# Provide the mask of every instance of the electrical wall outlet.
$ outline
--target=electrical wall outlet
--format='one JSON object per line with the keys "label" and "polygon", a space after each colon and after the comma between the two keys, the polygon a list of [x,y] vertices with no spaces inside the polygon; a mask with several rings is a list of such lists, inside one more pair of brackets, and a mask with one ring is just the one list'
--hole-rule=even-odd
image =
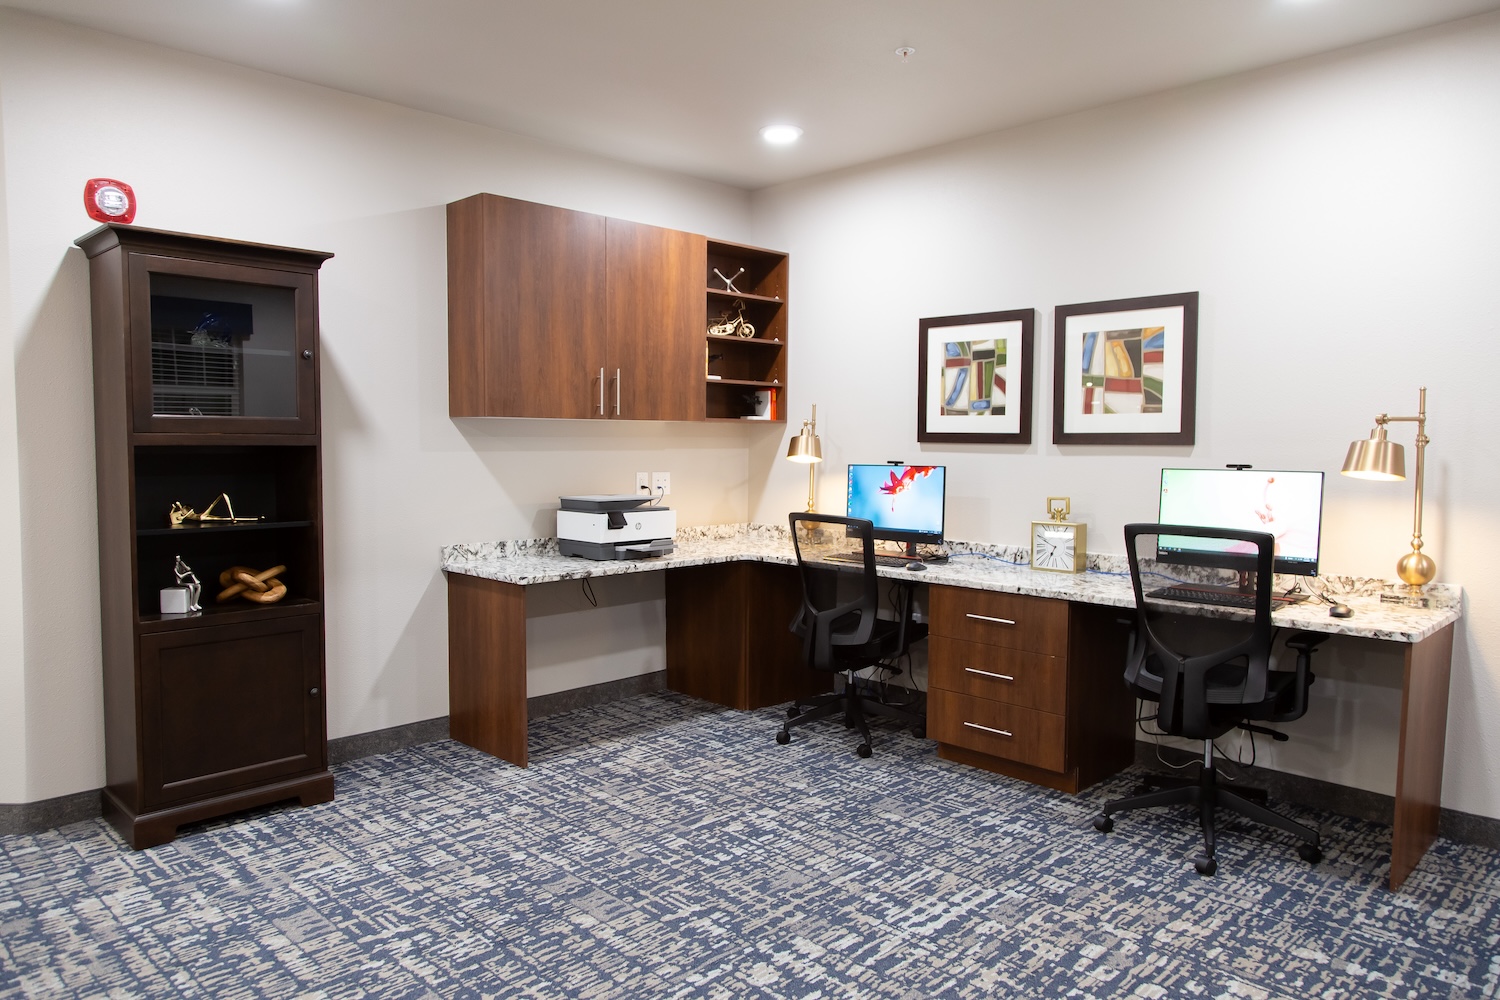
{"label": "electrical wall outlet", "polygon": [[670,473],[664,472],[652,472],[651,491],[654,495],[664,496],[671,494],[670,477]]}
{"label": "electrical wall outlet", "polygon": [[650,474],[646,472],[637,472],[635,477],[636,493],[651,493]]}

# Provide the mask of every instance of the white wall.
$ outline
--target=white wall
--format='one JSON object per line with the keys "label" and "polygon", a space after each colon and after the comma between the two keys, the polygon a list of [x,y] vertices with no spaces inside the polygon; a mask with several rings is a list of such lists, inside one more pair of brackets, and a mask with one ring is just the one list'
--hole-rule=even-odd
{"label": "white wall", "polygon": [[[0,122],[4,129],[0,301],[15,360],[0,367],[0,547],[10,567],[0,594],[0,801],[32,801],[102,786],[102,730],[87,266],[73,239],[95,227],[80,206],[84,180],[105,175],[132,183],[140,202],[138,225],[334,252],[321,278],[327,652],[330,736],[338,737],[446,714],[446,600],[438,548],[445,543],[550,535],[558,494],[632,490],[637,470],[673,472],[672,502],[683,525],[744,521],[748,510],[747,441],[782,430],[708,425],[450,419],[447,414],[445,203],[482,190],[741,241],[750,235],[746,193],[670,174],[638,169],[485,129],[0,9]],[[615,650],[538,649],[534,694],[660,668],[660,582],[634,616],[592,619],[580,627],[625,630]]]}
{"label": "white wall", "polygon": [[[1095,551],[1122,552],[1121,525],[1154,517],[1159,468],[1174,464],[1326,470],[1324,571],[1390,577],[1410,535],[1411,488],[1353,481],[1336,475],[1349,441],[1367,435],[1377,412],[1415,413],[1418,385],[1429,386],[1430,438],[1425,534],[1441,578],[1467,588],[1466,614],[1456,637],[1444,805],[1500,818],[1500,567],[1496,511],[1500,482],[1494,433],[1500,408],[1492,382],[1500,330],[1495,294],[1500,252],[1500,17],[1491,15],[1385,43],[1059,119],[763,192],[755,197],[756,241],[791,251],[796,277],[792,417],[817,402],[825,459],[824,509],[837,506],[837,480],[848,461],[918,460],[949,465],[949,533],[956,538],[1023,544],[1048,495],[1068,495]],[[1057,447],[1050,444],[1053,305],[1195,290],[1200,293],[1197,442],[1192,448]],[[917,445],[915,434],[917,321],[921,317],[1028,307],[1039,309],[1034,443],[1028,447]],[[1394,728],[1399,717],[1399,659],[1369,654],[1371,643],[1344,642],[1319,662],[1318,701],[1289,744],[1262,755],[1281,768],[1388,793],[1394,790]],[[773,484],[751,515],[770,520],[797,477],[765,442],[753,446],[751,478]],[[1392,436],[1412,446],[1411,425],[1396,425]]]}

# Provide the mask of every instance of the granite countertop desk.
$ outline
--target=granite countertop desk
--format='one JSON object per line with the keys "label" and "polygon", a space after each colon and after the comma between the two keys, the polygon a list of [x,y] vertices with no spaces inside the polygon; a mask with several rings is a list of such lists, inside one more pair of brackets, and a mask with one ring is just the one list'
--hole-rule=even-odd
{"label": "granite countertop desk", "polygon": [[[642,560],[600,561],[560,555],[555,538],[443,546],[442,569],[448,574],[450,723],[454,738],[517,764],[526,765],[525,587],[552,582],[733,563],[795,564],[788,528],[780,525],[742,524],[678,528],[674,553]],[[1351,618],[1331,618],[1326,604],[1314,599],[1274,611],[1278,626],[1393,643],[1404,650],[1401,725],[1397,765],[1390,885],[1393,890],[1410,874],[1438,833],[1453,630],[1462,613],[1462,589],[1454,585],[1430,584],[1417,602],[1390,600],[1392,584],[1381,580],[1326,576],[1308,582],[1317,591],[1352,608]],[[949,542],[950,561],[932,564],[923,572],[881,566],[881,576],[918,583],[1041,597],[1091,605],[1133,608],[1134,599],[1124,555],[1089,555],[1087,573],[1067,574],[1032,571],[1023,548]],[[1183,612],[1210,617],[1244,617],[1246,611],[1184,604]]]}
{"label": "granite countertop desk", "polygon": [[[750,560],[791,565],[795,560],[787,528],[777,525],[750,524],[679,528],[676,550],[669,555],[637,560],[597,561],[559,554],[555,539],[456,544],[442,549],[443,571],[524,586],[544,583]],[[1088,572],[1075,574],[1034,571],[1026,564],[1026,549],[950,541],[951,559],[919,573],[881,566],[880,575],[912,582],[1018,594],[1133,609],[1134,599],[1124,555],[1090,555]],[[1312,600],[1276,610],[1273,620],[1281,627],[1405,643],[1417,643],[1459,620],[1462,588],[1444,584],[1430,584],[1424,595],[1428,608],[1381,600],[1386,581],[1341,577],[1319,577],[1317,588],[1354,610],[1352,618],[1330,618],[1326,604]],[[1191,605],[1193,615],[1235,617],[1244,614],[1230,609]]]}

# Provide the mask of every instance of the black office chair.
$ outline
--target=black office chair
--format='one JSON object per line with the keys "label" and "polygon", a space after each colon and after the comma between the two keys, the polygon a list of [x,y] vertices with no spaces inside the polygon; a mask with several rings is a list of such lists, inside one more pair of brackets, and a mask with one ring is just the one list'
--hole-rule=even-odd
{"label": "black office chair", "polygon": [[[1299,838],[1299,855],[1310,864],[1321,860],[1318,832],[1218,784],[1213,741],[1237,727],[1285,741],[1286,735],[1252,723],[1289,721],[1303,716],[1307,706],[1307,690],[1315,678],[1309,668],[1314,647],[1328,636],[1304,632],[1291,634],[1285,645],[1296,652],[1296,671],[1273,670],[1271,655],[1276,629],[1271,619],[1275,536],[1264,532],[1156,524],[1128,524],[1124,529],[1138,618],[1127,659],[1125,681],[1137,698],[1157,702],[1156,726],[1167,734],[1203,741],[1202,765],[1197,780],[1109,802],[1093,825],[1103,834],[1112,831],[1114,813],[1163,805],[1188,804],[1198,809],[1206,851],[1194,860],[1196,871],[1206,876],[1215,874],[1215,808],[1227,808]],[[1150,597],[1143,578],[1156,572],[1178,577],[1190,572],[1202,573],[1205,583],[1234,585],[1239,572],[1161,564],[1159,541],[1166,535],[1218,540],[1225,551],[1237,554],[1254,575],[1253,608],[1242,612],[1223,611],[1210,625],[1201,617],[1181,617],[1182,604]],[[1185,646],[1213,647],[1184,653]],[[1172,784],[1152,779],[1151,784]]]}
{"label": "black office chair", "polygon": [[843,690],[794,704],[776,737],[778,744],[790,743],[790,728],[837,715],[850,727],[859,729],[862,739],[856,750],[860,757],[871,756],[871,736],[866,717],[873,714],[901,722],[919,736],[925,735],[925,716],[921,711],[885,703],[856,676],[857,671],[879,664],[899,673],[892,661],[905,654],[911,644],[926,635],[926,625],[912,622],[912,584],[900,581],[895,620],[879,618],[880,602],[872,523],[868,520],[808,513],[793,513],[789,519],[803,587],[803,603],[789,629],[802,638],[804,662],[812,669],[843,672]]}

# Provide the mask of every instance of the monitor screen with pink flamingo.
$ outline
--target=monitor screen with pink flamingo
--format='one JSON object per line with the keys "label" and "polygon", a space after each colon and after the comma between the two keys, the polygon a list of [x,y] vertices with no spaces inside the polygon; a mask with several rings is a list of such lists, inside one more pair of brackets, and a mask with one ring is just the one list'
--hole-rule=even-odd
{"label": "monitor screen with pink flamingo", "polygon": [[[1322,471],[1271,471],[1248,468],[1204,469],[1166,469],[1162,470],[1158,523],[1230,528],[1268,532],[1276,538],[1274,570],[1278,573],[1315,576],[1318,570],[1321,522],[1323,475]],[[1253,547],[1220,539],[1205,539],[1162,534],[1158,543],[1160,560],[1233,569],[1242,568]]]}

